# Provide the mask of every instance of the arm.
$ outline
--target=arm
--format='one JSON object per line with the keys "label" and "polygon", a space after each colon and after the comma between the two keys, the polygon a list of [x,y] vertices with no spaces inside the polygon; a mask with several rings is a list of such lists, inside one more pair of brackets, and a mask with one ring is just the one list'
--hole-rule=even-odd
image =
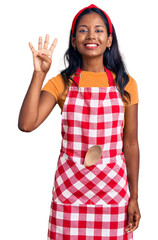
{"label": "arm", "polygon": [[130,194],[130,198],[128,207],[129,227],[125,230],[130,231],[134,231],[138,226],[140,218],[140,213],[138,205],[138,184],[139,164],[139,148],[137,132],[138,132],[138,104],[136,104],[129,106],[125,107],[125,125],[123,135],[123,151],[125,156],[127,171],[127,177],[129,185]]}
{"label": "arm", "polygon": [[29,43],[29,45],[33,54],[34,67],[34,71],[32,79],[29,87],[20,110],[18,124],[19,129],[26,132],[29,132],[33,130],[39,126],[46,118],[54,107],[56,103],[56,100],[54,96],[48,92],[44,91],[41,91],[42,85],[48,71],[51,65],[51,62],[52,54],[57,42],[56,38],[48,51],[47,49],[49,41],[49,37],[47,34],[46,37],[44,44],[44,48],[42,50],[42,38],[39,38],[38,49],[38,51],[35,50],[31,43]]}

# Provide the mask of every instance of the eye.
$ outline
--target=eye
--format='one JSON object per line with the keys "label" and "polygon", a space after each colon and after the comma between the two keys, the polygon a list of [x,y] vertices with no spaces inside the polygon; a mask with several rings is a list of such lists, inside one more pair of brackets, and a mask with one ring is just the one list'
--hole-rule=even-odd
{"label": "eye", "polygon": [[82,29],[78,32],[86,32],[88,30],[84,29]]}
{"label": "eye", "polygon": [[103,32],[103,30],[98,30],[100,29],[96,30],[96,32]]}

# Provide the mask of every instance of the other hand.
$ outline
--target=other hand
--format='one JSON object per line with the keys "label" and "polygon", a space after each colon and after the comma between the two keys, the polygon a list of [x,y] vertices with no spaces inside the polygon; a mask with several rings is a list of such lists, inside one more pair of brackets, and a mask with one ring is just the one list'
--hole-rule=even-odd
{"label": "other hand", "polygon": [[138,201],[134,199],[130,199],[129,201],[128,208],[128,225],[126,229],[125,228],[125,232],[132,232],[138,228],[139,222],[141,217],[139,208],[138,203]]}

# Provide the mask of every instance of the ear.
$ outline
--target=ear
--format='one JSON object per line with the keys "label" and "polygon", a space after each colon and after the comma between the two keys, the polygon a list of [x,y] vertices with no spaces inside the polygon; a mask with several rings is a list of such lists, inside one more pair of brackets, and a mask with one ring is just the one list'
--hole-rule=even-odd
{"label": "ear", "polygon": [[113,38],[112,34],[111,33],[110,36],[108,38],[107,43],[107,47],[111,47]]}
{"label": "ear", "polygon": [[71,36],[71,43],[73,47],[76,47],[75,40],[75,36],[74,38],[72,34]]}

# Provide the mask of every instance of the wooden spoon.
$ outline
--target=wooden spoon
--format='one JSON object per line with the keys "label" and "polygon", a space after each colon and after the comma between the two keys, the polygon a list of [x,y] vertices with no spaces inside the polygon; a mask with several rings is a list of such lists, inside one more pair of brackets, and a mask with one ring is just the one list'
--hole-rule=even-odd
{"label": "wooden spoon", "polygon": [[99,145],[95,145],[91,147],[90,147],[86,153],[84,161],[84,165],[86,166],[90,166],[94,164],[101,158],[102,153],[102,149]]}

